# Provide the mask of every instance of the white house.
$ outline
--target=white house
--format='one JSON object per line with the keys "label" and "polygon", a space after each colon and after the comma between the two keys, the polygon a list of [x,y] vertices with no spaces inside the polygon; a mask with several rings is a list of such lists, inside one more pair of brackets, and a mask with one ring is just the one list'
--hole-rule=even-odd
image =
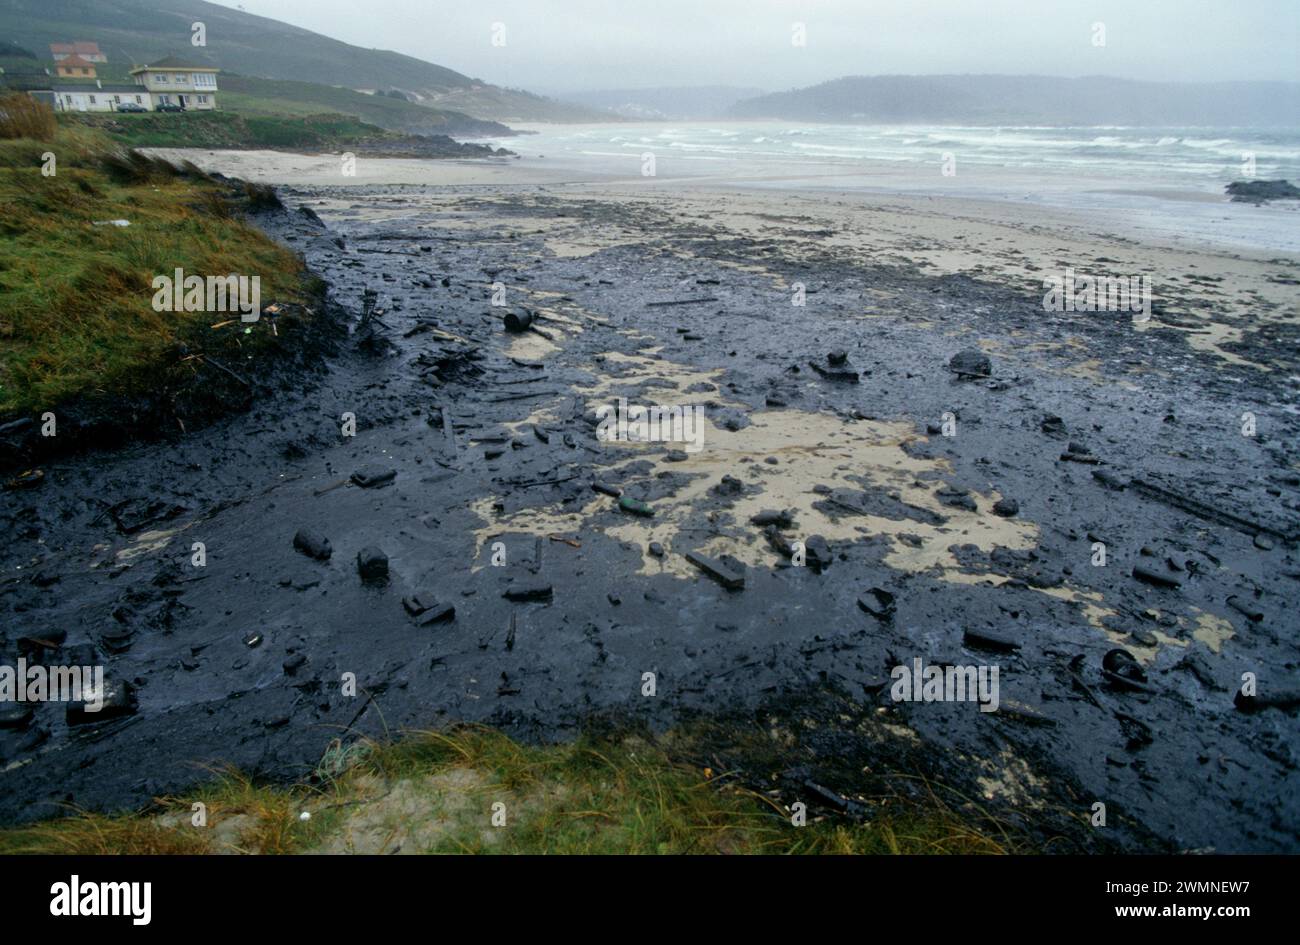
{"label": "white house", "polygon": [[54,105],[57,110],[79,112],[108,112],[117,111],[120,104],[138,105],[147,110],[152,110],[149,94],[135,85],[117,85],[94,82],[86,84],[61,84],[53,86]]}
{"label": "white house", "polygon": [[138,86],[144,89],[152,100],[152,109],[157,110],[159,105],[175,105],[188,110],[210,110],[216,108],[217,74],[220,70],[213,67],[185,62],[174,57],[168,57],[155,63],[135,68],[130,72]]}

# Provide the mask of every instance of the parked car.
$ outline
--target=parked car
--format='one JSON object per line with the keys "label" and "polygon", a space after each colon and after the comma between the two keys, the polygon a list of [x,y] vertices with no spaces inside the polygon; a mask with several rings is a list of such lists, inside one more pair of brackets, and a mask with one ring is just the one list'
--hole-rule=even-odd
{"label": "parked car", "polygon": [[139,104],[128,102],[120,103],[116,106],[116,112],[139,113],[143,113],[148,112],[146,108]]}
{"label": "parked car", "polygon": [[180,112],[185,111],[181,105],[174,103],[163,103],[159,103],[155,108],[156,111],[161,112]]}

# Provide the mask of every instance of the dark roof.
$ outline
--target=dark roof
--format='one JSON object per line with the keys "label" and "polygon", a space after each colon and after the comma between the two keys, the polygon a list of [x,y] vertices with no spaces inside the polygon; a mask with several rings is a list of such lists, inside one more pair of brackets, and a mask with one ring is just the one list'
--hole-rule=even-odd
{"label": "dark roof", "polygon": [[51,85],[49,78],[44,76],[17,76],[10,74],[0,75],[0,89],[8,91],[50,91]]}
{"label": "dark roof", "polygon": [[67,85],[79,85],[101,83],[105,85],[124,85],[128,84],[133,87],[143,89],[143,85],[133,80],[118,76],[57,76],[52,78],[52,84],[56,87]]}
{"label": "dark roof", "polygon": [[149,70],[158,70],[177,69],[201,71],[220,71],[215,67],[183,60],[170,56],[144,66],[140,66],[131,70],[132,74]]}
{"label": "dark roof", "polygon": [[36,62],[18,59],[14,57],[0,57],[0,72],[12,76],[34,76],[49,77],[49,70]]}
{"label": "dark roof", "polygon": [[142,86],[136,85],[106,85],[101,86],[90,84],[60,84],[53,86],[53,91],[57,93],[108,93],[113,94],[126,93],[143,95],[148,94]]}

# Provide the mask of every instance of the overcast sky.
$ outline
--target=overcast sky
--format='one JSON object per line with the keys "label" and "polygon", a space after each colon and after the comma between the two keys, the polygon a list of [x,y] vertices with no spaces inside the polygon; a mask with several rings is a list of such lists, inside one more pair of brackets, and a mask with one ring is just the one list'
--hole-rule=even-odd
{"label": "overcast sky", "polygon": [[[1244,79],[1300,79],[1300,0],[456,0],[218,0],[222,5],[277,19],[360,46],[396,50],[492,82],[546,93],[613,88],[723,84],[782,90],[848,75],[987,72],[1075,76],[1101,74],[1133,78],[1190,81]],[[806,24],[806,46],[792,44],[794,23]],[[1093,45],[1095,23],[1105,24],[1105,47]],[[504,47],[491,44],[495,23],[504,24]]]}

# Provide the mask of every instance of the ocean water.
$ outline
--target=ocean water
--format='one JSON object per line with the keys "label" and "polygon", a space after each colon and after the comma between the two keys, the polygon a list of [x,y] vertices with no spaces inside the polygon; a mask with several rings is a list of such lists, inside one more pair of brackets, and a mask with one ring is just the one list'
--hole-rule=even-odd
{"label": "ocean water", "polygon": [[1222,189],[1222,185],[1245,176],[1252,156],[1255,177],[1300,179],[1300,125],[1294,129],[1067,127],[951,127],[824,125],[781,125],[766,123],[691,123],[522,126],[539,132],[526,138],[499,139],[503,147],[512,145],[525,154],[541,149],[592,165],[637,162],[647,150],[680,173],[713,174],[718,163],[801,164],[827,166],[892,162],[939,168],[951,154],[959,171],[966,165],[1128,179],[1136,175],[1155,183]]}
{"label": "ocean water", "polygon": [[1279,202],[1263,208],[1226,202],[1223,187],[1234,180],[1285,178],[1300,186],[1300,127],[1285,129],[1166,127],[932,127],[763,122],[668,122],[576,125],[520,125],[535,134],[491,141],[520,154],[523,161],[571,171],[576,179],[638,179],[648,155],[653,155],[655,180],[798,189],[905,193],[1028,201],[1102,215],[1113,223],[1119,213],[1146,235],[1300,253],[1300,202]]}

